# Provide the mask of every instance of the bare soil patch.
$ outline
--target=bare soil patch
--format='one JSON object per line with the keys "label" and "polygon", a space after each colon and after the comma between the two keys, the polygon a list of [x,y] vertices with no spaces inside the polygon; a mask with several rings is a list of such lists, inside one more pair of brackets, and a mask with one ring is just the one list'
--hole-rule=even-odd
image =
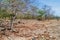
{"label": "bare soil patch", "polygon": [[[60,21],[55,20],[51,20],[47,21],[46,19],[46,21],[42,21],[32,20],[16,20],[14,24],[14,29],[19,32],[12,32],[8,30],[5,31],[5,34],[7,35],[2,35],[3,32],[0,32],[0,40],[59,40],[60,38]],[[20,22],[19,23],[19,21],[20,21]]]}

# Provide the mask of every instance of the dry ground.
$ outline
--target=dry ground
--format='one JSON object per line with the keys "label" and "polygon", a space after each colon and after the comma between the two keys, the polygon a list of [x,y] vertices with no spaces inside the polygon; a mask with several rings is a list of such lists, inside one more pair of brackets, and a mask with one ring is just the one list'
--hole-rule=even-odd
{"label": "dry ground", "polygon": [[27,20],[21,19],[23,20],[16,20],[14,24],[14,29],[19,32],[13,32],[6,30],[5,34],[6,32],[6,35],[2,35],[2,37],[0,37],[0,40],[60,40],[60,21],[55,20],[51,20],[47,21],[49,20],[44,21],[32,20]]}

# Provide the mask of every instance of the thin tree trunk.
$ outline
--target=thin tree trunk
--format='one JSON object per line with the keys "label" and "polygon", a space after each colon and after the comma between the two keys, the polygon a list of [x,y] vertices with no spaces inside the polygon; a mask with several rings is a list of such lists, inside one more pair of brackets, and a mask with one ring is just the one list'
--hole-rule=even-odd
{"label": "thin tree trunk", "polygon": [[13,27],[13,20],[11,16],[10,23],[10,29],[14,28]]}

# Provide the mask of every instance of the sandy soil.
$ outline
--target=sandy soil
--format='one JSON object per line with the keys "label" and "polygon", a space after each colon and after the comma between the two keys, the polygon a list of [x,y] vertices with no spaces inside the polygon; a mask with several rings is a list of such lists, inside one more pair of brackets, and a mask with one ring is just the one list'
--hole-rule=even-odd
{"label": "sandy soil", "polygon": [[[60,40],[60,21],[57,21],[57,20],[49,20],[50,21],[46,20],[46,21],[38,21],[38,20],[17,20],[14,22],[14,28],[17,32],[11,32],[12,31],[6,30],[5,33],[6,35],[3,35],[2,34],[0,35],[0,40]],[[2,32],[1,33],[2,33]]]}

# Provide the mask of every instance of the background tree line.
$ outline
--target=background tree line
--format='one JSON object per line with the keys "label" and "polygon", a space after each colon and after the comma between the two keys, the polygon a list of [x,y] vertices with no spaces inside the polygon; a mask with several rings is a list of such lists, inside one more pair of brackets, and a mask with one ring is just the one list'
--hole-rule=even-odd
{"label": "background tree line", "polygon": [[9,18],[11,18],[12,15],[14,20],[15,18],[28,19],[38,19],[42,20],[43,18],[43,20],[48,19],[53,19],[57,16],[54,15],[54,12],[53,12],[51,7],[47,5],[45,5],[40,9],[37,7],[32,5],[32,3],[35,1],[33,0],[34,1],[28,0],[2,0],[0,3],[0,17],[2,18],[6,18],[4,19]]}

